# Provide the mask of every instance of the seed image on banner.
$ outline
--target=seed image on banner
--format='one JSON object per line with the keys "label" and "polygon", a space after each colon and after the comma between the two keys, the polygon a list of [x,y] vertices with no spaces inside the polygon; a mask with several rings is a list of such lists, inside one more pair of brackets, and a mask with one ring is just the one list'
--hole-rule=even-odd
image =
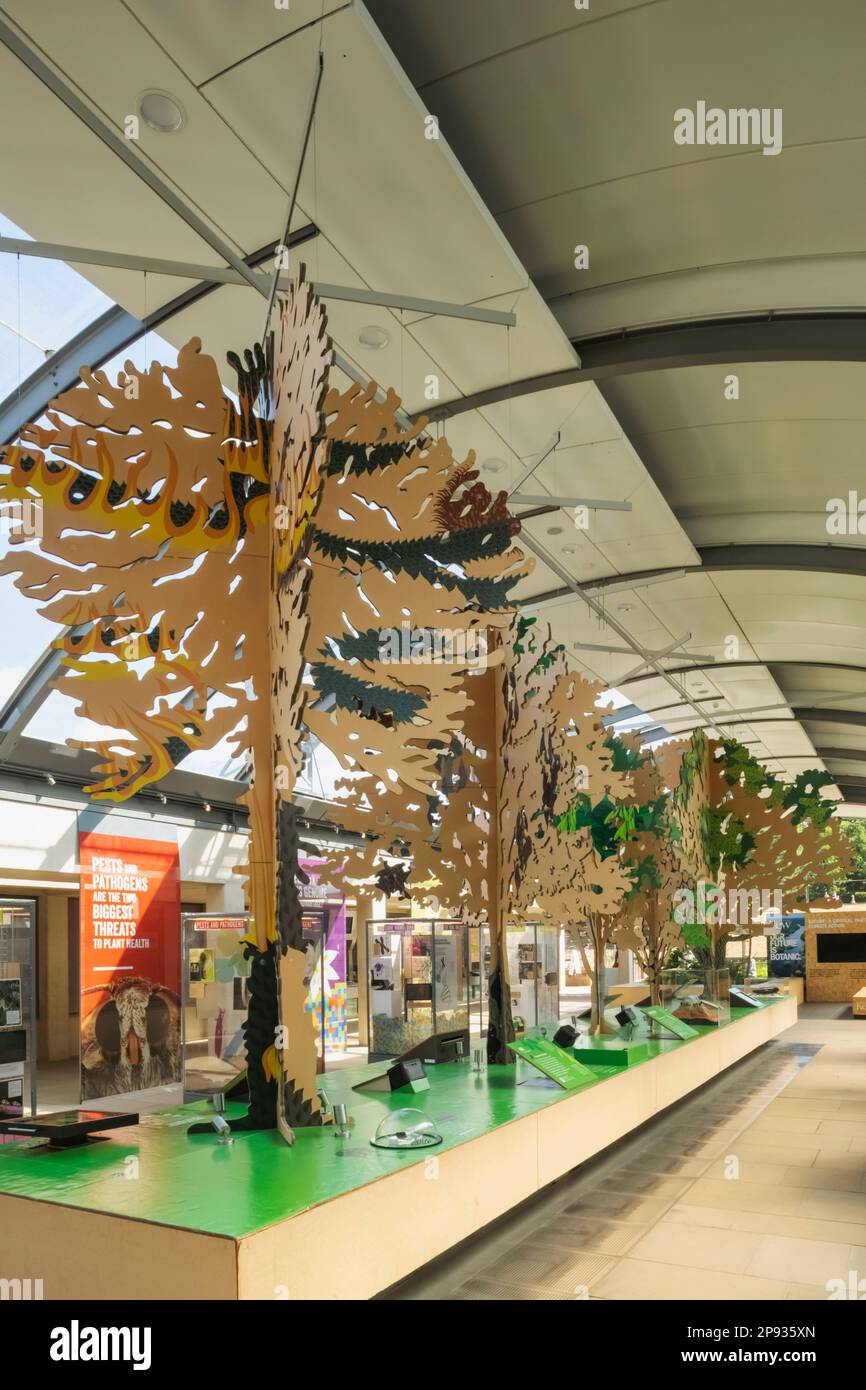
{"label": "seed image on banner", "polygon": [[[179,851],[170,826],[154,827],[166,839],[151,838],[149,824],[116,817],[96,817],[79,817],[80,890],[80,1013],[81,1099],[88,1100],[179,1082],[182,1076]],[[131,828],[136,834],[117,833]],[[88,828],[97,822],[99,831]]]}

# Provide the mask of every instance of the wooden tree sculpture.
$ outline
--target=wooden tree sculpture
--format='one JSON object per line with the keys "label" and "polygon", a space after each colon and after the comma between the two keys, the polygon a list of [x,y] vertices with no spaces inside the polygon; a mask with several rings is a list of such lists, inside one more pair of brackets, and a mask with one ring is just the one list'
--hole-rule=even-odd
{"label": "wooden tree sculpture", "polygon": [[834,805],[820,797],[821,788],[833,780],[829,774],[813,771],[802,773],[790,784],[774,777],[736,740],[709,741],[700,729],[694,733],[682,757],[676,800],[683,836],[683,858],[692,880],[681,887],[681,906],[675,910],[687,940],[705,964],[719,969],[725,962],[727,938],[736,931],[746,931],[768,907],[792,909],[804,900],[810,884],[831,883],[844,874],[846,848],[837,823],[831,819]]}
{"label": "wooden tree sculpture", "polygon": [[574,904],[569,917],[591,985],[591,1007],[590,1033],[603,1034],[615,1031],[605,1017],[606,985],[605,949],[614,942],[626,898],[635,889],[625,854],[625,843],[633,821],[634,795],[632,784],[633,754],[603,726],[602,713],[596,703],[603,690],[597,685],[582,681],[585,714],[577,732],[586,752],[592,751],[601,762],[602,774],[590,775],[585,790],[572,791],[567,810],[558,819],[558,829],[564,841],[570,845],[572,883],[565,891],[565,900]]}
{"label": "wooden tree sculpture", "polygon": [[623,861],[633,883],[623,904],[615,934],[617,944],[632,950],[650,989],[653,1004],[660,1003],[660,976],[672,952],[682,940],[682,930],[674,915],[676,893],[689,879],[681,848],[683,836],[677,818],[673,795],[667,789],[651,749],[640,749],[637,735],[626,735],[621,741],[633,750],[631,775],[634,804],[628,834],[624,843]]}
{"label": "wooden tree sculpture", "polygon": [[[735,855],[726,879],[729,900],[736,894],[737,919],[753,920],[770,907],[789,912],[804,903],[811,888],[834,885],[844,879],[849,861],[847,847],[839,822],[833,818],[834,803],[823,798],[820,790],[834,781],[831,774],[814,770],[801,772],[791,784],[774,776],[737,740],[723,740],[717,745],[711,770],[717,806],[731,817],[724,831],[735,828],[745,852]],[[727,903],[729,916],[733,903]]]}
{"label": "wooden tree sculpture", "polygon": [[592,980],[592,1030],[604,1032],[604,949],[630,881],[617,846],[599,830],[611,808],[629,794],[628,777],[617,771],[597,703],[603,687],[584,680],[567,666],[562,648],[553,643],[549,630],[538,634],[523,627],[505,678],[506,735],[499,797],[503,874],[510,882],[507,900],[512,913],[525,919],[537,915],[576,931],[586,969]]}
{"label": "wooden tree sculpture", "polygon": [[[502,659],[496,633],[511,621],[510,589],[531,567],[513,541],[520,524],[508,512],[504,492],[494,498],[477,479],[472,456],[457,464],[445,439],[425,436],[423,421],[405,430],[397,419],[399,401],[392,391],[379,401],[375,386],[363,392],[354,386],[344,393],[331,392],[324,406],[330,454],[311,553],[314,574],[307,651],[314,687],[306,715],[307,729],[335,755],[347,775],[340,782],[339,824],[366,836],[362,849],[330,852],[324,872],[331,880],[368,891],[445,898],[439,852],[448,766],[466,745],[462,727],[474,709],[476,691],[490,688],[491,668]],[[485,911],[483,899],[471,905],[477,919]]]}
{"label": "wooden tree sculpture", "polygon": [[[238,377],[238,407],[223,390],[216,366],[194,338],[180,352],[175,370],[154,363],[140,375],[129,362],[114,384],[104,372],[81,369],[81,384],[56,398],[43,425],[29,424],[3,457],[0,498],[8,502],[38,497],[43,507],[39,553],[12,552],[1,565],[44,616],[68,629],[54,644],[64,655],[56,688],[77,701],[76,712],[106,728],[106,737],[74,744],[95,752],[94,782],[85,789],[95,800],[124,801],[174,768],[192,751],[212,749],[224,739],[251,763],[250,817],[251,999],[246,1034],[251,1103],[242,1127],[272,1126],[276,1121],[278,993],[275,963],[279,951],[299,953],[292,921],[292,846],[287,804],[298,756],[301,679],[292,625],[301,624],[310,516],[315,506],[322,445],[315,443],[329,359],[324,314],[306,284],[298,284],[281,310],[276,363],[276,423],[272,430],[270,368],[261,347],[228,358]],[[294,1001],[287,1064],[296,1079],[286,1111],[302,1121],[316,1118],[313,1027]]]}
{"label": "wooden tree sculpture", "polygon": [[[277,1124],[283,1137],[291,1143],[293,1126],[319,1122],[321,1118],[316,1084],[317,1054],[312,1016],[305,1010],[307,965],[298,882],[308,878],[300,868],[296,812],[291,796],[303,762],[304,666],[303,652],[311,574],[307,558],[313,534],[312,519],[318,505],[328,446],[322,427],[322,411],[332,354],[326,334],[324,310],[305,282],[283,303],[275,338],[270,476],[271,515],[268,618],[270,745],[265,763],[271,783],[260,842],[276,854],[276,864],[268,864],[263,883],[277,916],[274,933],[279,961],[279,1038],[272,1059],[278,1076]],[[250,793],[252,814],[257,812],[255,778]]]}

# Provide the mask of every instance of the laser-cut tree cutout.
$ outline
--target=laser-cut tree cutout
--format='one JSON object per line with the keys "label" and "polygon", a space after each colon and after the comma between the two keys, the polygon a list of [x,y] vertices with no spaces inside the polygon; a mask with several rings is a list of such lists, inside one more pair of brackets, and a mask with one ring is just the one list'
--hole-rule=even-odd
{"label": "laser-cut tree cutout", "polygon": [[[246,1025],[251,1103],[244,1127],[274,1125],[277,1107],[279,995],[275,959],[298,954],[291,818],[287,803],[298,762],[302,695],[291,626],[303,624],[304,552],[318,492],[320,409],[330,355],[321,307],[302,282],[282,305],[277,348],[275,431],[271,431],[271,369],[260,346],[229,360],[238,375],[238,407],[223,390],[215,364],[195,338],[180,351],[176,369],[154,363],[140,375],[129,362],[114,384],[105,373],[81,369],[82,385],[61,394],[47,412],[47,425],[29,424],[3,456],[0,500],[42,499],[41,553],[12,552],[1,565],[44,616],[73,630],[55,641],[64,657],[56,688],[78,701],[75,712],[114,732],[93,741],[75,741],[96,753],[95,781],[85,789],[97,800],[124,801],[171,770],[192,751],[214,749],[223,739],[252,765],[249,893],[252,916],[250,1013]],[[290,1090],[285,1112],[306,1122],[317,1118],[313,1027],[300,1010],[289,1043],[304,1079]]]}
{"label": "laser-cut tree cutout", "polygon": [[682,929],[674,915],[677,891],[688,883],[690,874],[684,859],[683,834],[678,819],[674,795],[668,790],[652,750],[641,749],[638,735],[623,735],[620,740],[633,754],[631,771],[633,818],[623,849],[623,862],[633,883],[623,902],[614,936],[617,945],[631,950],[650,988],[652,1004],[660,1004],[660,977],[674,949],[682,942]]}
{"label": "laser-cut tree cutout", "polygon": [[700,729],[693,734],[682,759],[678,804],[684,814],[686,862],[694,876],[677,910],[687,939],[702,962],[717,969],[725,964],[727,938],[736,931],[747,932],[769,906],[791,910],[805,901],[809,887],[834,883],[843,878],[848,855],[839,825],[832,818],[833,804],[821,798],[821,789],[832,781],[831,775],[817,771],[802,772],[791,784],[774,776],[737,740],[709,740]]}
{"label": "laser-cut tree cutout", "polygon": [[[519,619],[503,681],[502,767],[498,791],[501,913],[496,932],[492,930],[491,1031],[488,1053],[492,1060],[504,1061],[508,1038],[498,1037],[494,1029],[494,989],[498,984],[504,1000],[510,991],[505,944],[506,917],[527,921],[540,918],[578,930],[583,944],[599,927],[604,912],[613,912],[628,884],[615,862],[601,863],[588,834],[565,823],[569,808],[590,789],[597,798],[618,794],[625,786],[612,768],[596,699],[601,690],[568,668],[562,646],[554,641],[548,626]],[[504,1022],[511,1020],[503,1007]]]}
{"label": "laser-cut tree cutout", "polygon": [[477,479],[473,454],[458,464],[445,438],[432,439],[424,433],[424,421],[405,429],[398,420],[399,400],[391,390],[380,400],[375,386],[329,393],[324,409],[330,452],[311,555],[314,576],[307,650],[315,690],[306,714],[307,727],[336,757],[347,774],[340,782],[339,824],[369,837],[362,849],[331,852],[326,873],[353,887],[398,893],[432,880],[431,865],[438,839],[443,769],[472,704],[471,687],[483,677],[466,675],[500,661],[495,633],[510,621],[510,590],[531,567],[513,541],[520,524],[508,512],[504,491],[493,497]]}
{"label": "laser-cut tree cutout", "polygon": [[784,912],[803,906],[810,891],[842,882],[850,860],[840,824],[833,817],[834,803],[823,798],[820,790],[834,781],[830,773],[814,770],[802,771],[792,783],[773,775],[737,740],[720,740],[711,767],[711,793],[720,812],[731,816],[725,832],[735,827],[746,852],[732,857],[731,868],[724,874],[729,897],[735,892],[740,920],[747,910],[752,921],[770,905]]}
{"label": "laser-cut tree cutout", "polygon": [[583,680],[580,693],[581,714],[576,727],[583,747],[595,756],[597,767],[591,769],[584,788],[572,789],[567,810],[559,817],[558,828],[564,840],[573,842],[572,881],[560,898],[572,908],[567,919],[580,949],[585,970],[591,980],[591,1006],[590,1033],[603,1034],[615,1031],[606,1018],[606,950],[614,943],[624,903],[635,888],[626,858],[626,843],[633,828],[636,805],[632,776],[635,757],[633,751],[605,727],[597,701],[603,692],[601,687]]}
{"label": "laser-cut tree cutout", "polygon": [[[12,501],[37,494],[43,507],[40,553],[9,553],[1,572],[19,574],[16,585],[51,622],[88,630],[57,639],[54,645],[65,654],[56,688],[80,702],[75,712],[120,733],[85,745],[100,755],[96,781],[85,789],[97,800],[122,800],[164,775],[190,751],[213,748],[252,711],[241,684],[250,661],[238,659],[236,649],[252,587],[263,596],[262,577],[256,573],[256,546],[267,546],[267,428],[252,407],[267,373],[260,350],[243,365],[236,359],[240,409],[224,394],[215,365],[195,338],[181,350],[175,370],[154,363],[140,376],[129,362],[115,385],[101,372],[82,371],[82,385],[62,393],[47,411],[48,424],[29,424],[6,453],[1,496]],[[208,688],[223,698],[208,702]]]}

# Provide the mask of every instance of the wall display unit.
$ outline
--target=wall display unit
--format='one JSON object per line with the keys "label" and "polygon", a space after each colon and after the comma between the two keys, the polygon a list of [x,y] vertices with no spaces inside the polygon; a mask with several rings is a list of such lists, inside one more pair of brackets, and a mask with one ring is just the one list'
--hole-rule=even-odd
{"label": "wall display unit", "polygon": [[247,1013],[250,966],[245,954],[243,939],[249,930],[248,914],[182,914],[183,959],[183,1083],[185,1100],[225,1090],[237,1082],[246,1069],[247,1058],[242,1029]]}
{"label": "wall display unit", "polygon": [[806,997],[809,1002],[850,1002],[858,991],[866,986],[866,911],[810,911],[805,931]]}
{"label": "wall display unit", "polygon": [[767,921],[767,947],[768,977],[785,978],[805,975],[805,912],[794,912],[775,916]]}
{"label": "wall display unit", "polygon": [[368,920],[368,992],[369,1054],[371,1061],[403,1054],[437,1034],[469,1031],[475,1038],[481,1036],[483,984],[480,979],[480,955],[472,956],[471,943],[479,944],[479,928],[468,928],[464,922],[429,918]]}
{"label": "wall display unit", "polygon": [[317,872],[318,860],[302,859],[299,864],[310,880],[300,890],[303,936],[306,955],[305,981],[307,988],[305,1011],[311,1016],[315,1032],[318,1071],[325,1070],[327,1053],[344,1053],[348,1047],[346,899],[326,883],[320,880]]}
{"label": "wall display unit", "polygon": [[507,952],[513,1014],[523,1020],[525,1028],[555,1028],[559,1021],[560,933],[558,926],[536,922],[518,924],[509,923],[507,931]]}
{"label": "wall display unit", "polygon": [[730,1021],[730,971],[697,967],[665,968],[660,975],[660,1006],[676,1018],[691,1025],[720,1025]]}
{"label": "wall display unit", "polygon": [[36,1112],[36,1011],[34,1005],[34,974],[36,927],[36,905],[32,900],[4,898],[0,900],[0,1119],[13,1119]]}

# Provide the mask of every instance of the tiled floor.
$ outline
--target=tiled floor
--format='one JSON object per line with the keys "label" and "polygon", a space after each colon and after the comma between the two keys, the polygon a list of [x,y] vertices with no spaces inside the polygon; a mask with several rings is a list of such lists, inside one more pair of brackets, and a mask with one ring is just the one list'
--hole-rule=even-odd
{"label": "tiled floor", "polygon": [[391,1298],[448,1300],[703,1299],[827,1299],[829,1280],[866,1279],[866,1022],[828,1018],[805,1007],[796,1027],[606,1155],[584,1166],[527,1207],[403,1284]]}

